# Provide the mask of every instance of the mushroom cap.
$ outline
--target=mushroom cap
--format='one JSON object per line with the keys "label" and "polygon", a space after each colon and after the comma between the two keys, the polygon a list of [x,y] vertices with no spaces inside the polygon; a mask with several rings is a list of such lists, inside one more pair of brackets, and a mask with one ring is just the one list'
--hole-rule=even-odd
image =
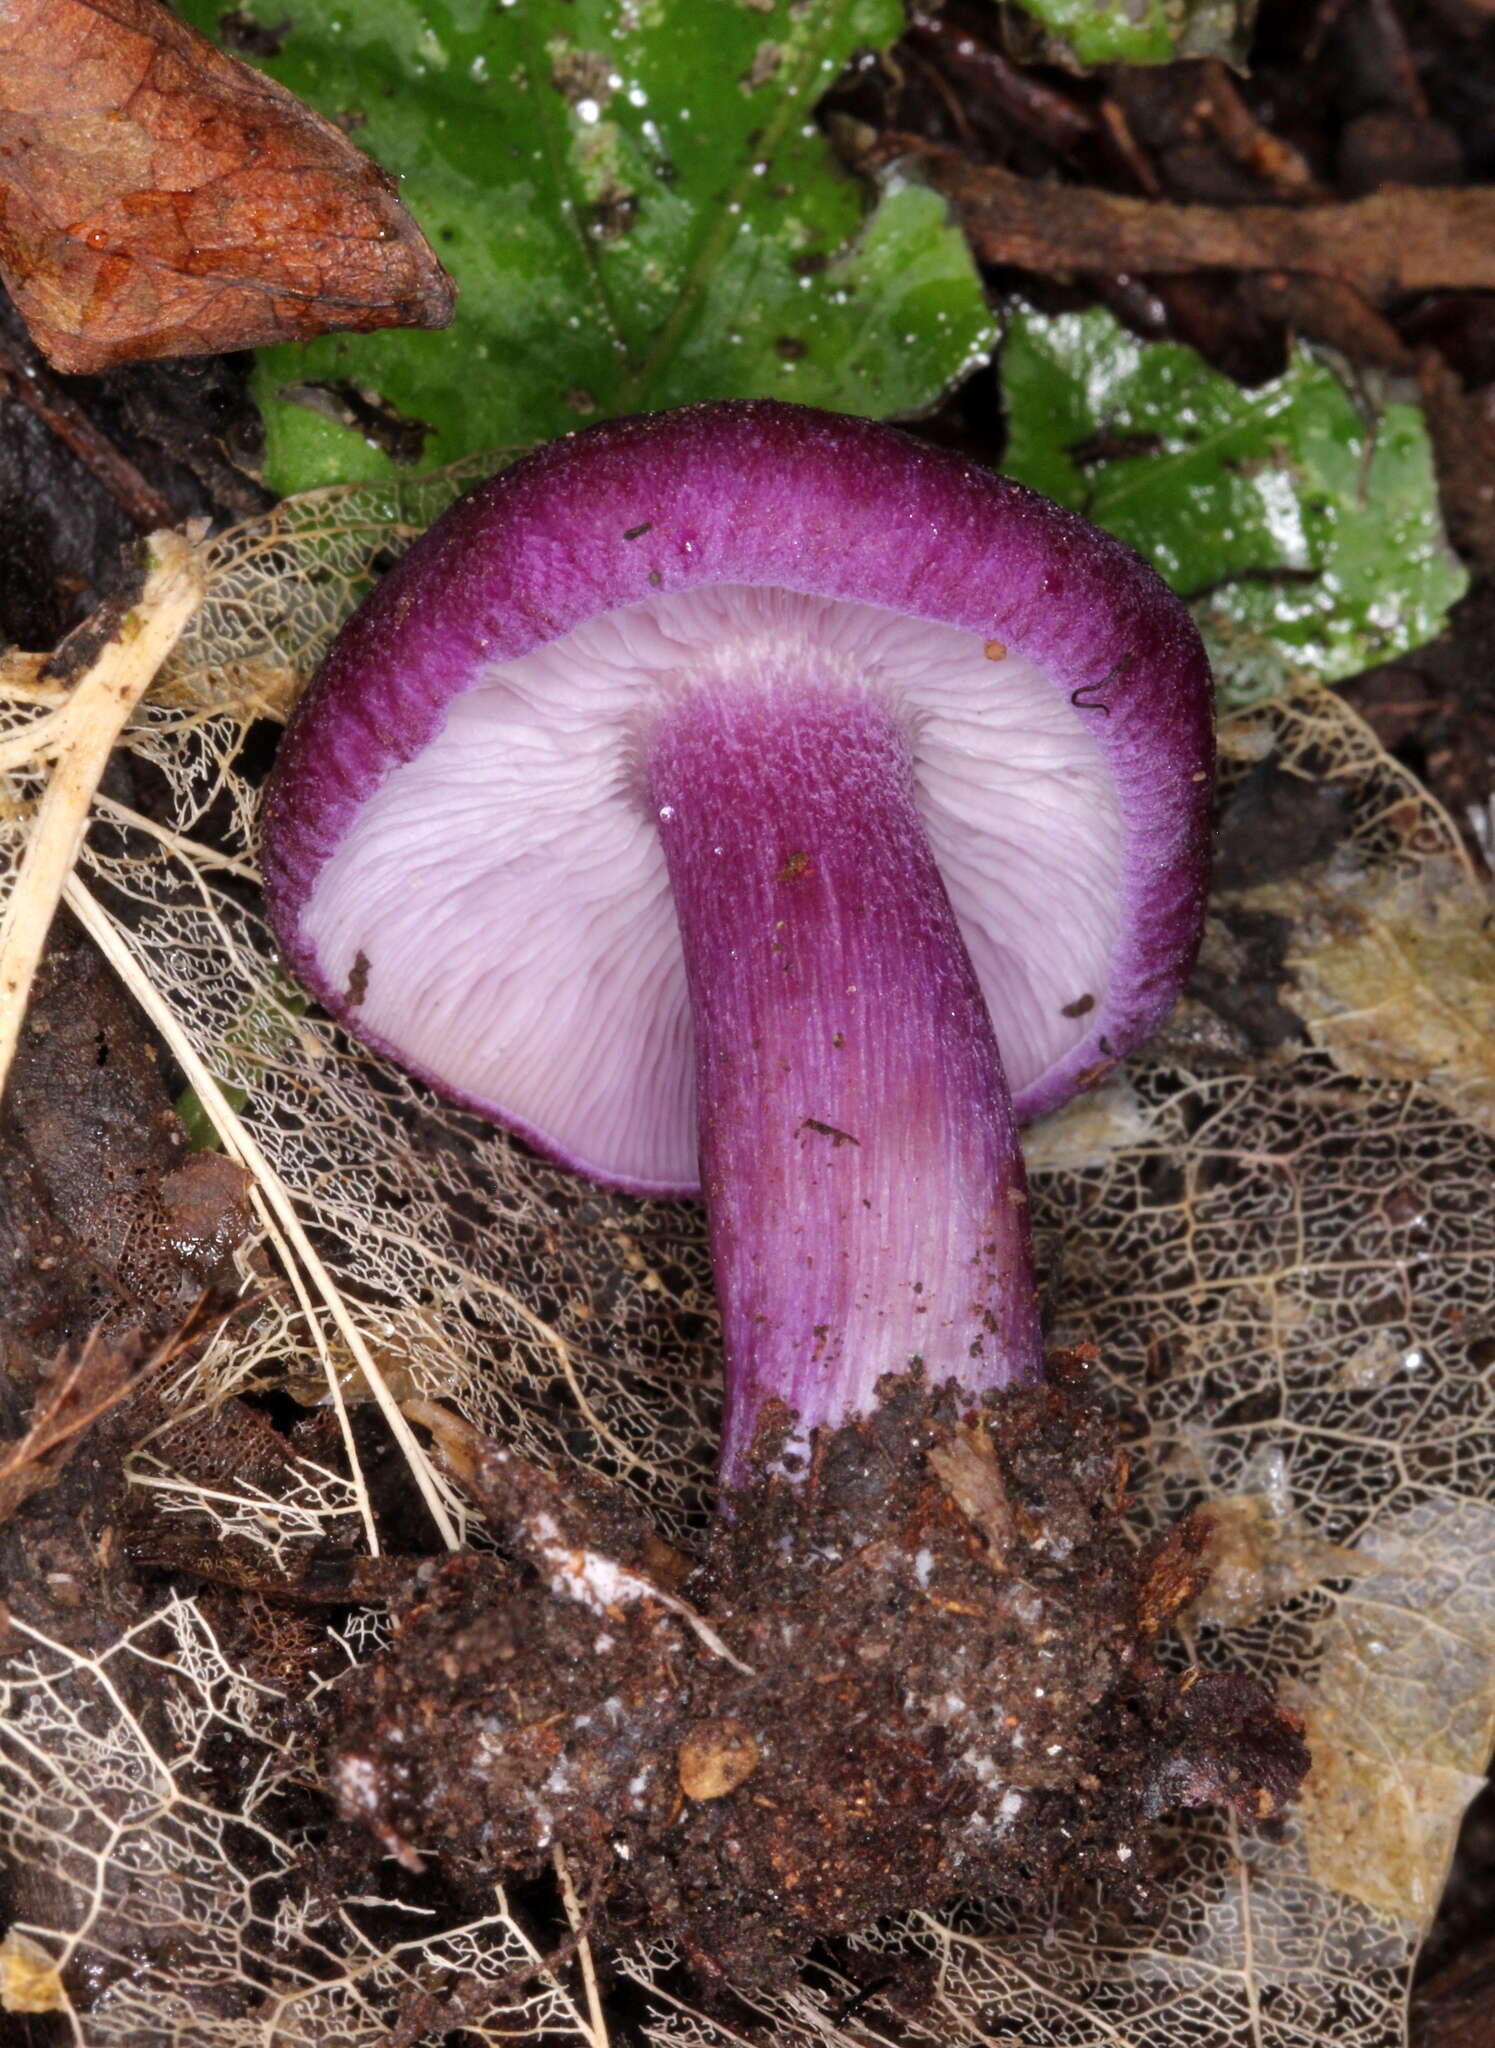
{"label": "mushroom cap", "polygon": [[350,1030],[442,1091],[595,1178],[645,1194],[696,1189],[692,1039],[683,956],[646,775],[651,721],[696,679],[793,677],[882,692],[909,734],[916,799],[990,1009],[1018,1115],[1031,1119],[1093,1081],[1154,1028],[1172,1005],[1197,949],[1207,883],[1213,744],[1209,667],[1188,611],[1124,544],[1014,483],[884,425],[766,401],[719,403],[611,422],[538,450],[453,506],[384,579],[330,651],[285,734],[264,811],[263,858],[269,911],[287,963]]}

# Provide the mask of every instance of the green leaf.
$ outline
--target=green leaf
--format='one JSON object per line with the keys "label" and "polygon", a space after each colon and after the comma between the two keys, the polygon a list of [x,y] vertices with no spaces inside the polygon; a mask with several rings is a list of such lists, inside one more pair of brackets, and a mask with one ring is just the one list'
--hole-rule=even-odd
{"label": "green leaf", "polygon": [[1467,576],[1446,545],[1438,512],[1431,454],[1420,408],[1395,402],[1368,419],[1330,368],[1299,346],[1282,378],[1245,392],[1184,346],[1138,342],[1105,312],[1047,317],[1024,312],[1011,321],[1000,359],[1010,420],[1007,472],[1119,535],[1145,556],[1192,606],[1210,649],[1225,702],[1242,704],[1280,692],[1301,674],[1331,682],[1425,642],[1440,630],[1447,610],[1467,587]]}
{"label": "green leaf", "polygon": [[[175,1100],[175,1113],[185,1129],[189,1149],[195,1152],[221,1150],[222,1141],[197,1091],[190,1087],[181,1092]],[[241,1111],[249,1100],[248,1091],[231,1084],[220,1084],[226,1100],[234,1111]]]}
{"label": "green leaf", "polygon": [[[606,415],[717,397],[771,395],[872,415],[914,415],[989,352],[994,333],[968,249],[932,191],[894,181],[876,198],[840,168],[812,119],[815,102],[857,49],[887,46],[903,26],[898,0],[407,0],[298,0],[264,18],[294,17],[265,71],[350,130],[360,147],[402,178],[404,198],[461,287],[457,318],[447,332],[337,336],[261,354],[256,389],[266,416],[270,480],[283,491],[389,474],[382,407],[430,432],[401,435],[400,457],[428,468],[488,447],[530,444]],[[220,0],[185,0],[181,12],[212,34]]]}
{"label": "green leaf", "polygon": [[1218,57],[1238,66],[1244,65],[1259,0],[1016,0],[1018,4],[1060,40],[1081,64],[1166,62],[1185,57]]}

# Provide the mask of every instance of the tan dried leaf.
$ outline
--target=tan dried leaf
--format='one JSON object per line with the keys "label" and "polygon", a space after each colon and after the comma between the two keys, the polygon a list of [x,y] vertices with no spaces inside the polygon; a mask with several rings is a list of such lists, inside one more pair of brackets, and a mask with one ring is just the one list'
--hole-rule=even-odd
{"label": "tan dried leaf", "polygon": [[40,1944],[22,1931],[11,1929],[0,1941],[0,2010],[16,2014],[41,2014],[69,2010],[69,2002],[54,1960]]}
{"label": "tan dried leaf", "polygon": [[1017,1527],[1017,1518],[984,1428],[962,1428],[947,1444],[930,1451],[928,1461],[948,1494],[968,1520],[984,1535],[994,1557],[1001,1559]]}
{"label": "tan dried leaf", "polygon": [[1310,1869],[1321,1882],[1418,1931],[1437,1904],[1465,1809],[1484,1783],[1484,1764],[1495,1744],[1495,1512],[1483,1504],[1434,1499],[1382,1521],[1360,1549],[1364,1571],[1326,1633],[1319,1675],[1309,1697],[1308,1738],[1316,1760],[1303,1808]]}
{"label": "tan dried leaf", "polygon": [[1393,865],[1338,867],[1247,892],[1245,902],[1288,918],[1294,929],[1286,960],[1294,984],[1290,999],[1312,1034],[1346,1072],[1365,1077],[1419,1082],[1489,1135],[1495,1133],[1495,903],[1461,860],[1448,853],[1427,859],[1410,870]]}

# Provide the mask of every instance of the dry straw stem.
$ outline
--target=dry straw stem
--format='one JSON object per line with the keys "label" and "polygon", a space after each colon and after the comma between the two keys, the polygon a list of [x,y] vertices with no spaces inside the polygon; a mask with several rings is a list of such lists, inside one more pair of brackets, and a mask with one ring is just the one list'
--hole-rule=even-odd
{"label": "dry straw stem", "polygon": [[0,777],[51,759],[53,770],[35,813],[0,931],[0,1093],[8,1077],[36,973],[59,901],[65,900],[176,1057],[229,1155],[245,1166],[255,1183],[255,1205],[287,1271],[323,1364],[350,1461],[370,1550],[381,1547],[354,1446],[339,1377],[309,1295],[319,1295],[408,1460],[444,1544],[455,1549],[460,1540],[437,1478],[388,1389],[353,1318],[301,1224],[290,1196],[112,920],[74,875],[98,785],[129,720],[203,602],[207,581],[204,545],[199,535],[161,531],[147,541],[147,572],[139,599],[115,622],[87,670],[65,697],[46,688],[42,663],[28,655],[7,664],[7,694],[51,706],[25,729],[0,742]]}
{"label": "dry straw stem", "polygon": [[597,1974],[585,1926],[585,1921],[572,1877],[561,1845],[556,1843],[551,1853],[568,1921],[575,1939],[586,1999],[593,2048],[609,2048],[609,2036],[604,2017]]}
{"label": "dry straw stem", "polygon": [[439,1481],[372,1356],[364,1338],[302,1224],[288,1190],[234,1110],[178,1020],[132,952],[125,937],[75,875],[65,883],[64,894],[69,907],[167,1045],[197,1095],[226,1152],[252,1175],[257,1205],[273,1219],[278,1247],[320,1352],[348,1454],[371,1553],[379,1554],[380,1544],[349,1423],[340,1380],[297,1270],[297,1262],[322,1300],[359,1367],[405,1457],[443,1542],[452,1550],[461,1542],[441,1494]]}
{"label": "dry straw stem", "polygon": [[182,534],[163,530],[147,541],[149,568],[140,599],[123,617],[67,699],[0,749],[0,774],[51,757],[55,765],[38,809],[24,859],[0,929],[0,1092],[4,1089],[36,971],[63,888],[78,857],[91,804],[106,765],[127,721],[204,597],[205,580],[199,544]]}

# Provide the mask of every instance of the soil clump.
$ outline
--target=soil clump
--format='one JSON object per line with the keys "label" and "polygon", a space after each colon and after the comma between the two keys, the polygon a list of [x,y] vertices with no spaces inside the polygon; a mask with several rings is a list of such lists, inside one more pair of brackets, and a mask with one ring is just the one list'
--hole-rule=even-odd
{"label": "soil clump", "polygon": [[1147,1891],[1153,1823],[1180,1807],[1228,1803],[1249,1826],[1268,1821],[1293,1797],[1309,1763],[1299,1724],[1253,1678],[1163,1667],[1154,1644],[1203,1586],[1207,1518],[1195,1515],[1140,1552],[1126,1536],[1126,1459],[1074,1383],[1084,1367],[1071,1358],[1060,1381],[971,1403],[914,1375],[883,1381],[877,1412],[816,1437],[808,1473],[794,1481],[772,1470],[790,1417],[759,1434],[755,1481],[735,1494],[694,1561],[665,1546],[627,1504],[594,1481],[573,1493],[522,1459],[429,1412],[446,1456],[472,1487],[510,1555],[461,1554],[427,1570],[421,1596],[400,1615],[393,1651],[349,1678],[331,1771],[344,1814],[364,1820],[410,1869],[437,1855],[450,1878],[479,1890],[504,1872],[542,1869],[557,1845],[609,1925],[675,1935],[701,1975],[770,1980],[813,1940],[858,1931],[883,1914],[973,1895],[1028,1893],[1102,1878],[1133,1896]]}

